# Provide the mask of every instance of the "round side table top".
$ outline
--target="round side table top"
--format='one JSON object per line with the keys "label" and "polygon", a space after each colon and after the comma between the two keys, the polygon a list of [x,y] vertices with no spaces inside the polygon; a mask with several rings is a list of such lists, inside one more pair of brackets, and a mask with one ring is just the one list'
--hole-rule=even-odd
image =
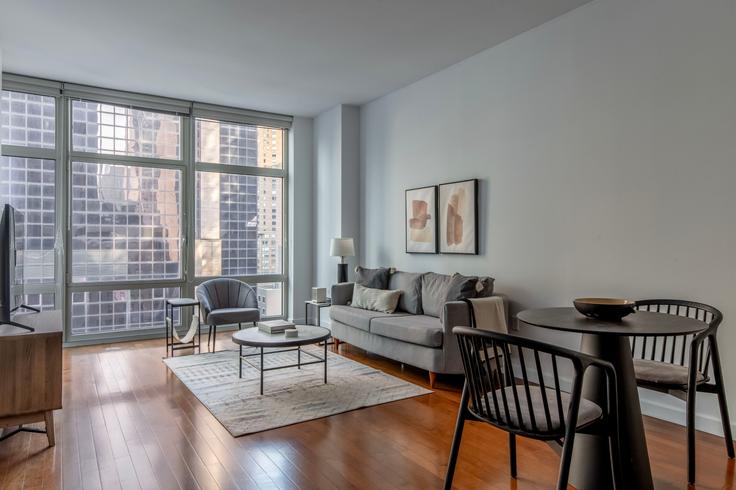
{"label": "round side table top", "polygon": [[286,338],[285,333],[271,334],[261,331],[257,327],[244,329],[234,333],[232,337],[232,341],[237,344],[254,347],[292,347],[313,344],[324,341],[330,338],[331,334],[330,330],[324,327],[304,325],[296,325],[298,332],[298,336]]}
{"label": "round side table top", "polygon": [[692,318],[656,312],[638,311],[625,317],[620,321],[605,321],[589,318],[581,314],[573,306],[525,310],[517,314],[518,320],[530,325],[564,331],[592,334],[603,334],[629,336],[673,335],[682,335],[700,332],[708,327],[705,322]]}

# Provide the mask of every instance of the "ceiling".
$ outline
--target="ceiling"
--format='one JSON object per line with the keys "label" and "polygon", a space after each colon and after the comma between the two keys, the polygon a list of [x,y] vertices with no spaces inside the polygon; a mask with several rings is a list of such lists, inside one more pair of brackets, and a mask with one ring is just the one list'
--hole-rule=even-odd
{"label": "ceiling", "polygon": [[312,116],[340,103],[362,104],[406,85],[567,12],[589,0],[124,0],[0,0],[0,46],[4,71],[97,86],[296,115]]}

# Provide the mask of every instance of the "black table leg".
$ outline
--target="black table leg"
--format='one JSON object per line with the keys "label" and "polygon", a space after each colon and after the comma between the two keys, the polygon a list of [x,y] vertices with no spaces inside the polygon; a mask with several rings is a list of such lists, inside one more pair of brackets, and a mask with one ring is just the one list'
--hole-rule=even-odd
{"label": "black table leg", "polygon": [[168,321],[168,304],[165,304],[165,331],[166,353],[165,357],[169,357],[169,341],[168,324],[167,319]]}
{"label": "black table leg", "polygon": [[301,369],[301,347],[299,346],[297,346],[298,360],[297,365],[298,369]]}
{"label": "black table leg", "polygon": [[261,366],[260,373],[260,395],[263,395],[264,373],[264,348],[260,346],[260,368]]}
{"label": "black table leg", "polygon": [[[653,489],[653,484],[635,378],[629,338],[625,336],[612,335],[582,334],[581,351],[611,362],[615,366],[617,373],[619,428],[619,435],[622,469],[622,488],[646,490]],[[611,473],[609,445],[605,436],[578,434],[575,440],[570,479],[570,483],[580,490],[594,489],[599,490],[613,489],[613,481]],[[583,397],[596,402],[601,406],[606,405],[606,377],[598,368],[590,368],[586,374],[583,387]]]}
{"label": "black table leg", "polygon": [[327,384],[327,340],[325,340],[324,343],[324,383]]}
{"label": "black table leg", "polygon": [[243,360],[242,355],[243,357],[242,349],[242,345],[239,345],[239,378],[242,378],[242,366]]}

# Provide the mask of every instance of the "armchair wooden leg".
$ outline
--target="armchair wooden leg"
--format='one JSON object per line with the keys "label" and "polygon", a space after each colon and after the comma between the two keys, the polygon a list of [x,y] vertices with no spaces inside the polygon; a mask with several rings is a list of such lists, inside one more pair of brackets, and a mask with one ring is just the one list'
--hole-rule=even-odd
{"label": "armchair wooden leg", "polygon": [[434,388],[435,386],[437,373],[429,371],[429,382],[430,388]]}
{"label": "armchair wooden leg", "polygon": [[50,410],[45,412],[44,416],[48,443],[51,447],[55,446],[55,436],[54,423],[53,412],[54,411]]}
{"label": "armchair wooden leg", "polygon": [[341,342],[339,339],[335,338],[333,338],[333,339],[335,350],[339,350],[339,346]]}

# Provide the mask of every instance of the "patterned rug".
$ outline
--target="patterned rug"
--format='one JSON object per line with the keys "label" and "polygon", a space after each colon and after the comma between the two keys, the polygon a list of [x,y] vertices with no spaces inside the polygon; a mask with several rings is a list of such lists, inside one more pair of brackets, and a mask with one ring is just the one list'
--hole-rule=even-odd
{"label": "patterned rug", "polygon": [[[318,364],[264,372],[264,396],[259,395],[260,371],[243,362],[243,379],[238,379],[238,353],[235,349],[216,352],[170,358],[163,360],[175,375],[180,379],[230,433],[235,437],[329,416],[357,409],[427,394],[431,391],[328,351],[328,383],[324,384],[324,364]],[[296,352],[284,352],[264,355],[266,367],[280,365],[297,364]],[[302,348],[320,356],[324,354],[323,348],[309,346]],[[302,361],[314,360],[302,352]],[[258,365],[258,357],[252,357],[251,362]]]}

